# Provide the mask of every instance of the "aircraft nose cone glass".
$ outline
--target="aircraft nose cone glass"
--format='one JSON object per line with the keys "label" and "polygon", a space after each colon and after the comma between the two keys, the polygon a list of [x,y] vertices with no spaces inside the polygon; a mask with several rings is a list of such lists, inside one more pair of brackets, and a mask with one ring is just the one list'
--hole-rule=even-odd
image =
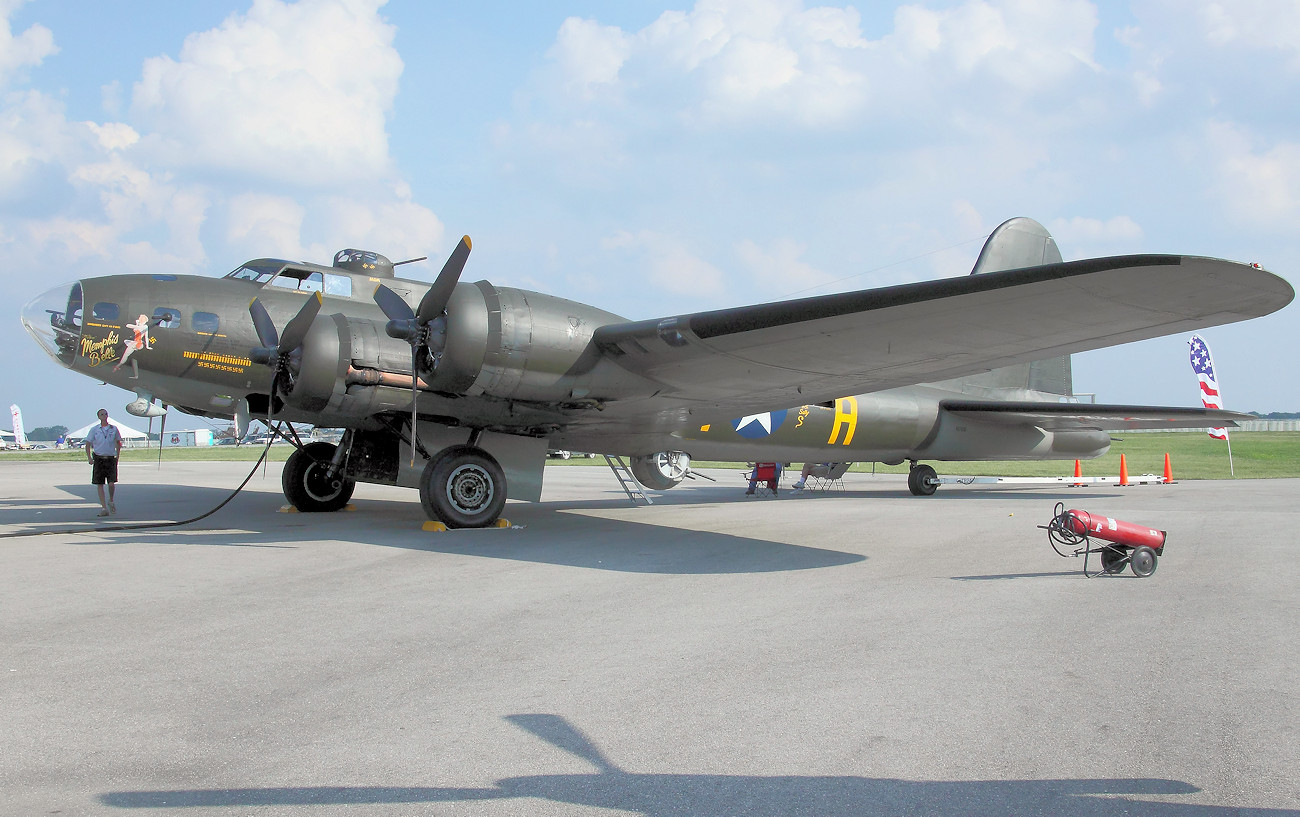
{"label": "aircraft nose cone glass", "polygon": [[52,289],[36,297],[24,306],[21,313],[22,323],[44,351],[61,364],[70,367],[76,354],[80,338],[82,322],[82,288],[79,281]]}

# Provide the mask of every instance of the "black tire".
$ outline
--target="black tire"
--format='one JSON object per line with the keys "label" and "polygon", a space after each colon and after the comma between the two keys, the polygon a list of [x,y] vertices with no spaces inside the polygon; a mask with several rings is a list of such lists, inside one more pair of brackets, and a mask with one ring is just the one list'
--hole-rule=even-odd
{"label": "black tire", "polygon": [[1139,577],[1147,577],[1153,574],[1156,570],[1158,559],[1154,550],[1147,546],[1140,546],[1131,551],[1130,566],[1134,574]]}
{"label": "black tire", "polygon": [[933,468],[924,464],[919,464],[910,469],[908,477],[908,489],[914,496],[929,496],[934,494],[938,488],[937,474]]}
{"label": "black tire", "polygon": [[689,470],[689,457],[682,452],[673,451],[643,456],[635,456],[631,458],[629,468],[638,481],[645,487],[655,490],[668,490],[679,484]]}
{"label": "black tire", "polygon": [[1127,565],[1127,555],[1122,548],[1115,546],[1107,546],[1100,551],[1101,562],[1104,574],[1114,574],[1121,573]]}
{"label": "black tire", "polygon": [[441,521],[450,528],[467,528],[486,527],[495,523],[504,507],[506,498],[506,481],[503,470],[496,460],[486,451],[468,444],[446,448],[427,463],[420,481],[420,500],[428,518]]}
{"label": "black tire", "polygon": [[354,491],[356,481],[339,474],[329,481],[325,476],[336,449],[335,445],[324,442],[314,442],[292,452],[282,469],[282,490],[289,502],[300,512],[331,512],[339,510],[346,506]]}

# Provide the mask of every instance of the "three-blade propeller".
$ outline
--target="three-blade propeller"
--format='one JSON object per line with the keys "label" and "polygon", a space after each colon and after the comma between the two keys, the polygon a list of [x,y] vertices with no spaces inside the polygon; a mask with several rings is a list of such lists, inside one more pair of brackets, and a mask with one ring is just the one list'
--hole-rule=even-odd
{"label": "three-blade propeller", "polygon": [[279,334],[275,325],[264,305],[256,297],[250,302],[249,309],[261,347],[250,350],[250,358],[253,362],[271,366],[272,378],[269,391],[268,424],[269,429],[274,400],[282,385],[282,380],[289,381],[286,391],[291,390],[294,373],[291,365],[301,361],[301,348],[312,323],[318,314],[323,302],[321,292],[315,292],[286,326],[283,335]]}
{"label": "three-blade propeller", "polygon": [[391,337],[408,341],[412,350],[412,413],[411,430],[413,455],[417,414],[418,381],[423,371],[430,373],[435,372],[445,346],[446,308],[461,275],[472,247],[469,236],[463,236],[415,311],[395,292],[382,284],[376,287],[373,298],[389,320],[384,331]]}

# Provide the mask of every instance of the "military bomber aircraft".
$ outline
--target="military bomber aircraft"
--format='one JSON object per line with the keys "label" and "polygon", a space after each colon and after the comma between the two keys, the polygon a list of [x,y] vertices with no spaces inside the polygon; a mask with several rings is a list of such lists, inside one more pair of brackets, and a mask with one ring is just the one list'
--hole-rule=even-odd
{"label": "military bomber aircraft", "polygon": [[283,469],[284,495],[301,511],[334,511],[346,505],[357,481],[417,487],[425,513],[451,527],[484,527],[498,520],[507,497],[537,501],[548,448],[630,456],[632,472],[647,488],[670,489],[688,474],[690,458],[912,462],[909,486],[915,495],[935,492],[935,471],[920,460],[1076,459],[1104,454],[1114,428],[1228,426],[1245,415],[1197,408],[1093,405],[1073,401],[1068,354],[1268,315],[1295,296],[1286,280],[1250,264],[1178,255],[1136,255],[1063,262],[1054,240],[1038,222],[1018,217],[994,230],[969,276],[638,321],[539,292],[459,280],[472,244],[463,237],[431,286],[395,276],[395,264],[375,251],[340,250],[331,266],[266,258],[250,261],[221,278],[163,274],[120,274],[85,279],[47,291],[24,306],[21,318],[30,334],[60,365],[135,393],[126,410],[139,417],[162,415],[167,404],[197,416],[235,418],[241,437],[252,416],[347,429],[338,443],[300,442]]}

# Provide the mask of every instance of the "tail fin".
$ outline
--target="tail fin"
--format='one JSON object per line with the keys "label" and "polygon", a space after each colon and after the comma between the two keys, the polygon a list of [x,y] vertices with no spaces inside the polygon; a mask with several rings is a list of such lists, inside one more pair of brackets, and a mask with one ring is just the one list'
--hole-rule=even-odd
{"label": "tail fin", "polygon": [[1030,218],[1018,217],[1005,221],[990,234],[970,274],[976,274],[1059,263],[1063,260],[1055,241],[1045,227]]}
{"label": "tail fin", "polygon": [[[970,274],[977,274],[1059,263],[1063,260],[1055,241],[1045,227],[1030,218],[1019,217],[1006,220],[990,234]],[[966,379],[969,384],[998,389],[1025,389],[1057,395],[1072,396],[1072,374],[1070,356],[1062,356],[992,371],[976,377]]]}

